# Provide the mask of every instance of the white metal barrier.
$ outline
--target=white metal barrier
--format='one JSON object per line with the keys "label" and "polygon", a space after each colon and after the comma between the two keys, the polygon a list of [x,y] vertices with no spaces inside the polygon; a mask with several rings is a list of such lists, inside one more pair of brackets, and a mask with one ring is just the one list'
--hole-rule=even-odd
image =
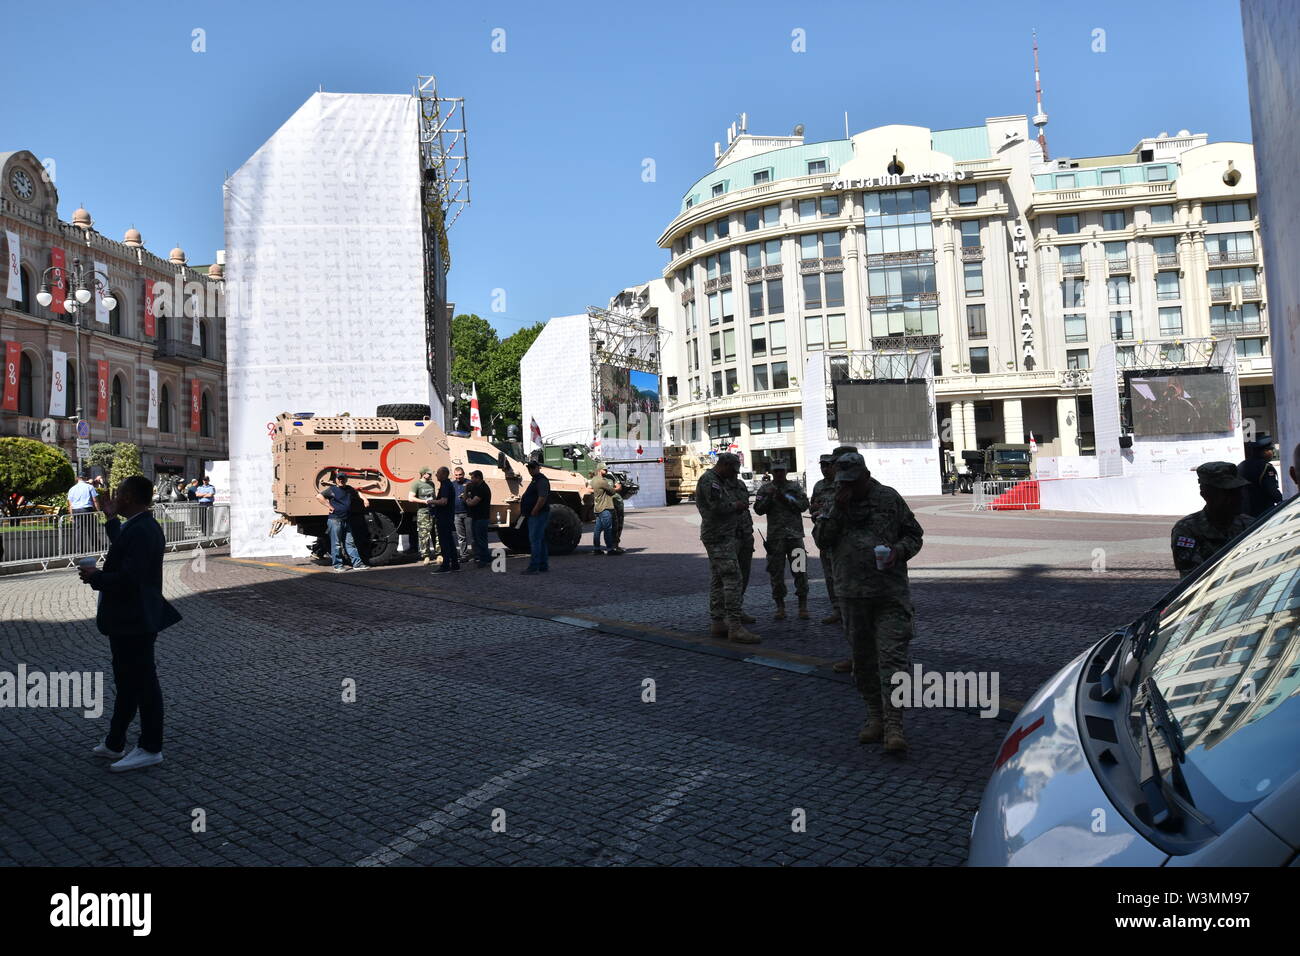
{"label": "white metal barrier", "polygon": [[[43,569],[71,566],[77,558],[104,554],[109,546],[103,515],[98,512],[72,515],[29,515],[0,518],[0,567],[23,565],[38,565]],[[169,550],[215,543],[229,538],[230,518],[229,504],[200,505],[192,502],[154,504],[153,514],[163,531],[166,546]]]}
{"label": "white metal barrier", "polygon": [[1014,480],[986,480],[973,482],[973,510],[978,511],[1001,510],[1036,510],[1040,509],[1038,481],[1031,479],[1018,479]]}

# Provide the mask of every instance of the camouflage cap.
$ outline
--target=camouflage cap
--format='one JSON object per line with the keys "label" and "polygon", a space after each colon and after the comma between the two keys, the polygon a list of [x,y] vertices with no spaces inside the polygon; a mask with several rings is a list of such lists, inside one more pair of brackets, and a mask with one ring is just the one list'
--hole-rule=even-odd
{"label": "camouflage cap", "polygon": [[1229,490],[1237,489],[1245,486],[1249,483],[1238,475],[1237,467],[1229,462],[1218,461],[1205,463],[1195,468],[1201,486]]}
{"label": "camouflage cap", "polygon": [[422,477],[428,475],[432,476],[433,472],[431,468],[426,466],[420,468],[419,472],[419,476]]}
{"label": "camouflage cap", "polygon": [[1273,447],[1274,443],[1272,436],[1265,434],[1260,434],[1253,441],[1245,443],[1249,446],[1258,449],[1265,449]]}
{"label": "camouflage cap", "polygon": [[790,470],[788,461],[784,460],[774,460],[771,464],[771,471],[775,472],[778,471],[784,471],[788,472]]}
{"label": "camouflage cap", "polygon": [[835,460],[835,455],[830,453],[819,456],[819,464],[824,465],[833,464]]}
{"label": "camouflage cap", "polygon": [[526,462],[526,466],[528,469],[539,468],[541,467],[541,462],[536,459],[530,459]]}
{"label": "camouflage cap", "polygon": [[835,482],[854,482],[867,473],[866,465],[862,455],[855,451],[841,455],[836,461],[837,472]]}
{"label": "camouflage cap", "polygon": [[831,453],[833,458],[837,459],[841,456],[846,454],[857,453],[858,451],[857,446],[847,445],[840,445],[833,449]]}
{"label": "camouflage cap", "polygon": [[729,452],[723,452],[718,454],[716,460],[718,464],[731,464],[739,469],[740,463],[739,455]]}

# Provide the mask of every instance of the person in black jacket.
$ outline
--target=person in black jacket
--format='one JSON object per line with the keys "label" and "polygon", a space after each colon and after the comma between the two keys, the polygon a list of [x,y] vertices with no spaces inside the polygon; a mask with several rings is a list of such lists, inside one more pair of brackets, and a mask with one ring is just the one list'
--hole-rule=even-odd
{"label": "person in black jacket", "polygon": [[[116,696],[108,735],[92,750],[96,755],[115,759],[109,770],[119,772],[151,766],[162,762],[163,698],[155,666],[154,649],[157,633],[182,619],[162,594],[162,561],[165,545],[164,533],[150,512],[153,489],[147,478],[133,475],[119,485],[114,503],[106,502],[103,509],[109,520],[105,528],[111,543],[101,570],[89,562],[80,566],[80,579],[100,594],[95,626],[110,642]],[[141,731],[137,746],[124,757],[127,731],[138,710],[141,718]]]}
{"label": "person in black jacket", "polygon": [[1271,463],[1274,456],[1272,436],[1261,435],[1247,445],[1247,458],[1238,465],[1238,475],[1248,483],[1244,489],[1243,512],[1253,518],[1258,517],[1281,501],[1282,497],[1277,474]]}

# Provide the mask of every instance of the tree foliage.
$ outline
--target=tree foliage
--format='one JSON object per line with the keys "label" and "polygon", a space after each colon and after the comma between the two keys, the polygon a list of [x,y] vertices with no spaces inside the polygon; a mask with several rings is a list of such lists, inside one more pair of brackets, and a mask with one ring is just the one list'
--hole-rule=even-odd
{"label": "tree foliage", "polygon": [[494,415],[502,416],[496,427],[497,434],[503,437],[507,424],[521,424],[522,409],[520,383],[520,361],[544,326],[538,323],[520,330],[502,340],[487,321],[474,314],[461,314],[453,318],[451,332],[453,354],[452,379],[467,389],[472,385],[477,385],[481,418],[485,433],[490,431]]}
{"label": "tree foliage", "polygon": [[76,481],[74,469],[66,454],[59,448],[31,439],[15,437],[0,438],[0,509],[8,512],[10,495],[17,494],[29,498],[55,495],[68,490]]}
{"label": "tree foliage", "polygon": [[117,444],[114,448],[112,467],[108,483],[110,494],[115,494],[122,481],[129,477],[136,476],[143,476],[140,453],[138,447],[134,443],[123,442]]}
{"label": "tree foliage", "polygon": [[111,473],[114,451],[114,444],[107,442],[99,442],[92,445],[85,461],[86,467],[99,467],[106,476]]}

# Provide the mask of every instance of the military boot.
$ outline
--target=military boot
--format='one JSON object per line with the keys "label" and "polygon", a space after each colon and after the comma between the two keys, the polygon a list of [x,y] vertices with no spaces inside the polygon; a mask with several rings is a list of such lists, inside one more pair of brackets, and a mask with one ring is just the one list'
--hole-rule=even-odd
{"label": "military boot", "polygon": [[756,618],[746,613],[742,612],[740,618],[742,623],[748,625],[754,624],[758,621]]}
{"label": "military boot", "polygon": [[884,726],[882,721],[877,717],[869,717],[860,730],[858,736],[859,743],[864,744],[880,742],[884,736]]}
{"label": "military boot", "polygon": [[729,623],[727,636],[730,641],[745,644],[756,644],[761,642],[761,638],[757,635],[750,632],[739,620]]}
{"label": "military boot", "polygon": [[904,754],[907,750],[907,743],[903,731],[901,716],[898,711],[891,708],[887,715],[891,718],[885,723],[884,732],[884,752],[894,754]]}
{"label": "military boot", "polygon": [[710,632],[709,636],[712,638],[725,639],[728,635],[728,628],[724,619],[711,619]]}
{"label": "military boot", "polygon": [[833,611],[832,614],[822,619],[821,623],[825,625],[837,625],[842,624],[842,619],[838,611]]}
{"label": "military boot", "polygon": [[801,620],[808,620],[810,615],[808,609],[806,596],[800,596],[798,604],[798,618]]}
{"label": "military boot", "polygon": [[783,600],[776,601],[776,611],[774,615],[774,620],[780,621],[786,619],[785,605]]}

